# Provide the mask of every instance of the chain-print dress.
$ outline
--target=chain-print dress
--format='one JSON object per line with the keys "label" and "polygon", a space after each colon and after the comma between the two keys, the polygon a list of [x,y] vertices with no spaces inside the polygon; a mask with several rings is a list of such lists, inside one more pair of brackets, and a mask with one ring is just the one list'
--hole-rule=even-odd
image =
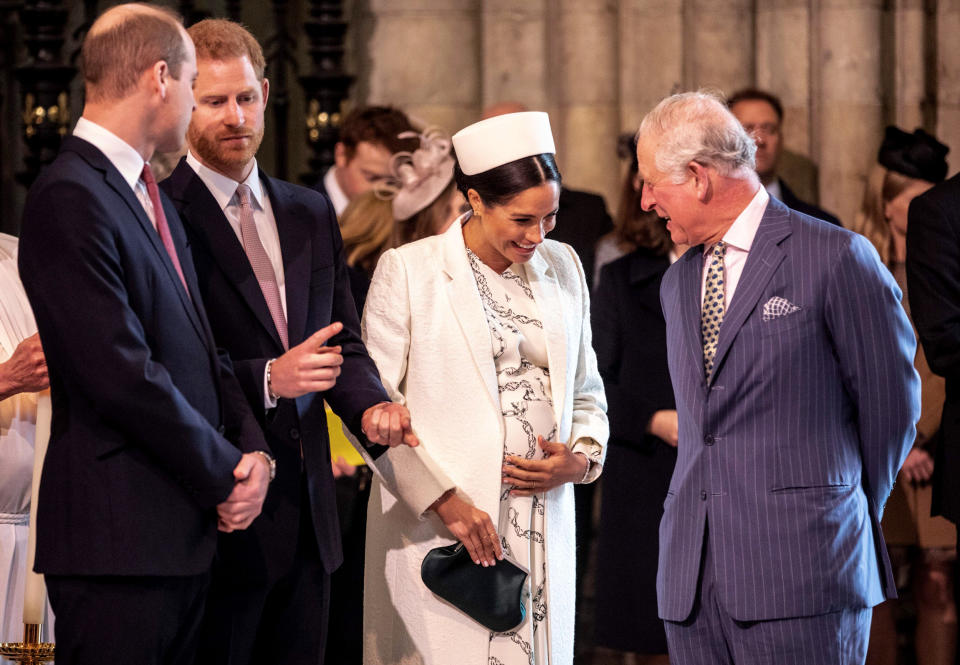
{"label": "chain-print dress", "polygon": [[[545,454],[536,441],[538,435],[549,441],[556,440],[557,430],[552,401],[546,342],[538,308],[526,279],[523,266],[514,264],[501,274],[496,273],[468,249],[467,253],[477,284],[491,334],[505,434],[503,453],[529,459],[543,459]],[[511,485],[501,487],[498,531],[505,554],[530,571],[524,596],[527,612],[525,622],[513,632],[491,633],[488,665],[545,665],[549,662],[547,593],[543,495],[520,497],[510,495]]]}

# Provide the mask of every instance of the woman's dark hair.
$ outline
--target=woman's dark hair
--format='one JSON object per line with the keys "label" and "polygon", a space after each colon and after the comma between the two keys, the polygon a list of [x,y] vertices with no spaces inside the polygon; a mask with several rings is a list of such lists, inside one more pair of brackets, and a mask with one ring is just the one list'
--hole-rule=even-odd
{"label": "woman's dark hair", "polygon": [[474,189],[486,205],[501,206],[523,191],[547,182],[554,182],[561,185],[561,178],[553,154],[547,153],[522,158],[474,175],[464,175],[457,162],[454,174],[457,187],[469,202],[468,189]]}

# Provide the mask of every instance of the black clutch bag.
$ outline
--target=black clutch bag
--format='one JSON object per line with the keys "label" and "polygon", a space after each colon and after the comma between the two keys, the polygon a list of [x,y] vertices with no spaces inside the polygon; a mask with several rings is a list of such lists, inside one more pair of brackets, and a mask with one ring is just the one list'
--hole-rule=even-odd
{"label": "black clutch bag", "polygon": [[466,548],[460,542],[430,550],[424,558],[421,567],[421,578],[428,589],[490,630],[496,632],[505,632],[515,628],[523,622],[526,610],[522,601],[523,584],[529,573],[518,565],[505,559],[490,567],[474,564]]}

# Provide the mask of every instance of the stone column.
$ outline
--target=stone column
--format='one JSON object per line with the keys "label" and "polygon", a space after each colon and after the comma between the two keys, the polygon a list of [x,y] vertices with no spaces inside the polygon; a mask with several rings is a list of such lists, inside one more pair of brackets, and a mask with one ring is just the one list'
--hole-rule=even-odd
{"label": "stone column", "polygon": [[894,123],[908,131],[924,126],[924,114],[927,78],[926,61],[928,55],[926,34],[927,26],[923,0],[896,0],[892,11],[893,39],[891,58],[893,73],[892,108],[891,118]]}
{"label": "stone column", "polygon": [[806,155],[810,155],[810,10],[806,3],[793,0],[757,0],[756,27],[757,64],[756,69],[756,86],[778,95],[784,107],[784,137],[785,147],[795,152]]}
{"label": "stone column", "polygon": [[779,174],[800,198],[815,203],[818,199],[818,179],[816,165],[809,159],[812,149],[811,122],[812,114],[810,58],[811,50],[811,13],[808,3],[792,0],[756,0],[756,84],[758,88],[772,92],[780,98],[784,108],[782,135],[784,150],[778,168]]}
{"label": "stone column", "polygon": [[482,107],[500,102],[515,101],[526,105],[533,110],[554,111],[556,100],[551,93],[551,46],[548,42],[548,0],[528,0],[519,3],[514,0],[483,0],[482,17]]}
{"label": "stone column", "polygon": [[562,111],[554,123],[554,131],[558,146],[558,155],[565,182],[575,188],[593,191],[604,195],[609,207],[616,204],[619,176],[616,142],[620,126],[619,118],[617,45],[614,37],[617,33],[615,6],[605,0],[559,0],[559,72]]}
{"label": "stone column", "polygon": [[960,32],[960,0],[940,0],[937,4],[937,86],[938,90],[936,132],[938,138],[952,148],[948,155],[949,173],[953,174],[960,166],[960,65],[960,40],[957,36]]}
{"label": "stone column", "polygon": [[366,103],[398,105],[416,120],[438,125],[451,133],[475,120],[480,103],[480,76],[481,68],[479,0],[369,0],[374,19],[366,50],[369,56]]}
{"label": "stone column", "polygon": [[620,0],[619,7],[620,78],[620,125],[622,130],[636,131],[643,117],[663,98],[681,89],[683,78],[684,45],[683,40],[683,0]]}
{"label": "stone column", "polygon": [[717,88],[728,94],[737,88],[753,83],[755,75],[754,0],[688,0],[684,5],[684,86],[689,89],[705,87]]}
{"label": "stone column", "polygon": [[817,120],[819,141],[820,189],[822,206],[837,215],[846,224],[850,224],[860,203],[868,170],[876,158],[875,149],[882,137],[883,121],[881,59],[882,0],[819,0],[820,4],[815,27],[820,35],[817,65],[819,73],[820,101]]}

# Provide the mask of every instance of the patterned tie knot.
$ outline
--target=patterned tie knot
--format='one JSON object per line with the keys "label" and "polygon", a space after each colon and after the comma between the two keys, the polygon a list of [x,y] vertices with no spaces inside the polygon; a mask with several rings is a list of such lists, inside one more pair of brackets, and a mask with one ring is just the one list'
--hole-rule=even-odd
{"label": "patterned tie knot", "polygon": [[238,185],[236,192],[241,206],[248,207],[251,205],[251,190],[249,186],[244,183]]}
{"label": "patterned tie knot", "polygon": [[722,262],[724,259],[726,246],[725,242],[721,240],[716,243],[712,251],[712,256],[713,260],[718,260]]}

